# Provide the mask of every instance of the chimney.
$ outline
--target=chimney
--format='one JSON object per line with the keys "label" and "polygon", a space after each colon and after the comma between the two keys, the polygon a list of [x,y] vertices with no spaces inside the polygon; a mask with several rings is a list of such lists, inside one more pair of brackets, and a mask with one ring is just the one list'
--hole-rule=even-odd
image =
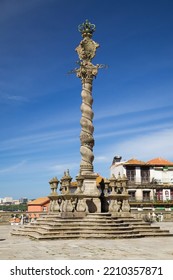
{"label": "chimney", "polygon": [[113,158],[112,165],[121,161],[122,157],[120,156],[116,156]]}

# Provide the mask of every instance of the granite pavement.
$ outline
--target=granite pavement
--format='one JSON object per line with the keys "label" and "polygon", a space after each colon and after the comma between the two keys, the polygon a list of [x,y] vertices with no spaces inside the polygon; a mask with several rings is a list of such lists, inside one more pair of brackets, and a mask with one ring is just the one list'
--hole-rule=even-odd
{"label": "granite pavement", "polygon": [[[27,237],[19,236],[12,236],[10,233],[14,226],[8,225],[0,225],[0,260],[136,260],[173,260],[173,237],[151,237],[128,239],[94,239],[50,240],[38,241],[40,240],[32,240]],[[162,229],[169,229],[172,234],[173,232],[173,222],[162,222],[156,223]]]}

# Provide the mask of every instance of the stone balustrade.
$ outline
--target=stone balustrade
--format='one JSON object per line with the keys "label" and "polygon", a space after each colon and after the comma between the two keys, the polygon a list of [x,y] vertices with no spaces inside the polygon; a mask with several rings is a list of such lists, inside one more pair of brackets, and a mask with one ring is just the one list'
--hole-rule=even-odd
{"label": "stone balustrade", "polygon": [[[60,181],[55,177],[49,181],[49,185],[50,183],[51,192],[49,196],[50,200],[50,205],[49,212],[57,212],[69,215],[72,213],[79,216],[81,214],[82,216],[90,211],[91,207],[88,208],[88,200],[91,205],[93,199],[99,196],[97,195],[86,194],[83,185],[84,180],[84,176],[80,174],[76,177],[77,187],[75,191],[76,192],[72,192],[71,184],[72,178],[69,173],[69,170],[66,171]],[[97,188],[100,190],[101,210],[102,212],[117,213],[126,212],[130,212],[129,197],[127,190],[127,179],[124,174],[122,177],[119,174],[118,177],[113,176],[109,179],[104,179],[100,185],[100,188]],[[59,182],[60,186],[59,193],[57,192]]]}

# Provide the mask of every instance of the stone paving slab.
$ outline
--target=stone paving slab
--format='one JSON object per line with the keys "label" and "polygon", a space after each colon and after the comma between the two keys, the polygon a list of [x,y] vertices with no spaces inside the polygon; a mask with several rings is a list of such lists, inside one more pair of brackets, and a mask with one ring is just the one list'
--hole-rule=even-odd
{"label": "stone paving slab", "polygon": [[[173,260],[173,237],[152,237],[128,239],[117,239],[113,240],[109,239],[86,239],[58,240],[46,240],[44,241],[32,240],[26,237],[11,236],[10,232],[14,226],[6,225],[0,225],[0,260],[72,260],[79,260],[77,259],[86,260],[135,260],[133,259],[142,260]],[[154,223],[153,226],[160,226],[161,229],[169,229],[172,234],[173,232],[173,222],[162,222],[160,223]]]}

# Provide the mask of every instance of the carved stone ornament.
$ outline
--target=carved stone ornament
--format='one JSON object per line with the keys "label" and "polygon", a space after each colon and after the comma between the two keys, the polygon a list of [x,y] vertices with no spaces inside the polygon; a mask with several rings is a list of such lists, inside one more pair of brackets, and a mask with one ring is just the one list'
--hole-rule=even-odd
{"label": "carved stone ornament", "polygon": [[91,39],[87,37],[86,37],[80,42],[79,46],[75,49],[77,52],[80,60],[87,60],[91,61],[95,56],[96,52],[96,50],[99,46],[100,45]]}
{"label": "carved stone ornament", "polygon": [[109,207],[109,211],[112,212],[119,212],[121,206],[119,202],[116,200],[111,200]]}
{"label": "carved stone ornament", "polygon": [[77,210],[76,208],[77,212],[85,212],[87,207],[86,203],[87,202],[82,199],[79,199],[77,206]]}
{"label": "carved stone ornament", "polygon": [[123,200],[122,207],[122,211],[125,212],[129,212],[130,210],[130,206],[128,200]]}

